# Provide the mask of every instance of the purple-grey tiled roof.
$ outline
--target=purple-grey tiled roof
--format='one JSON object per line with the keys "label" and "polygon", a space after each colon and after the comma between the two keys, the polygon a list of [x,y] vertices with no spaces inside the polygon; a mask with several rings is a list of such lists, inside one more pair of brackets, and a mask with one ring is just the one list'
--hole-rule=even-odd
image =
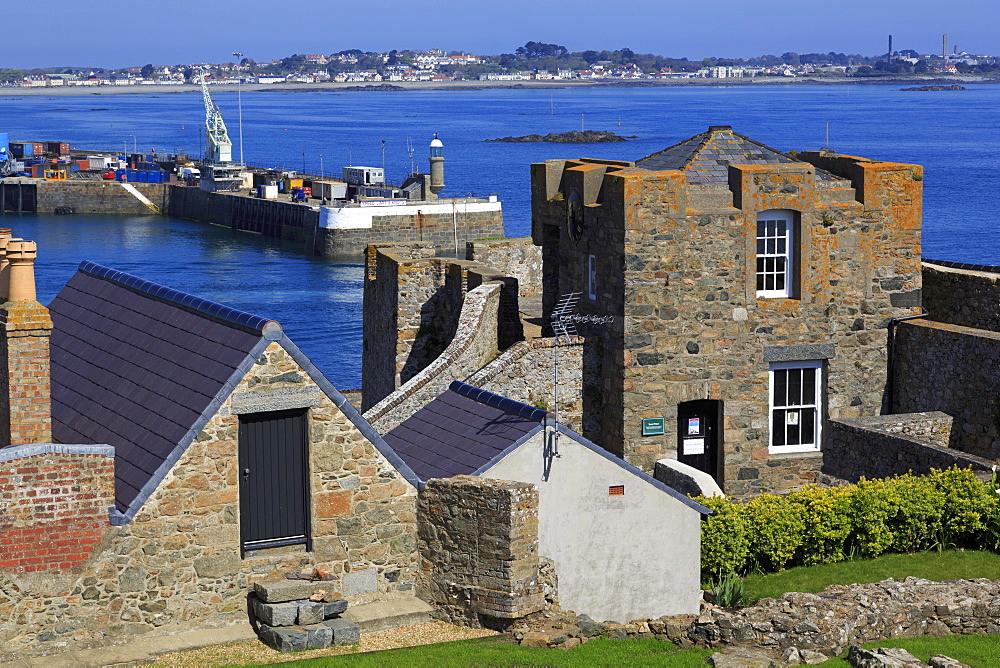
{"label": "purple-grey tiled roof", "polygon": [[54,325],[51,341],[52,438],[56,443],[107,444],[115,447],[116,508],[122,512],[132,504],[178,446],[255,347],[261,343],[267,320],[161,286],[86,261],[49,306]]}
{"label": "purple-grey tiled roof", "polygon": [[[793,158],[741,134],[735,132],[728,126],[713,126],[706,131],[656,153],[636,161],[635,166],[651,170],[675,170],[684,171],[690,184],[728,183],[728,165],[733,164],[742,165],[789,164],[797,161]],[[817,168],[817,176],[824,180],[830,180],[838,177]]]}
{"label": "purple-grey tiled roof", "polygon": [[474,474],[540,426],[548,413],[543,410],[455,381],[449,389],[385,435],[384,440],[421,480]]}

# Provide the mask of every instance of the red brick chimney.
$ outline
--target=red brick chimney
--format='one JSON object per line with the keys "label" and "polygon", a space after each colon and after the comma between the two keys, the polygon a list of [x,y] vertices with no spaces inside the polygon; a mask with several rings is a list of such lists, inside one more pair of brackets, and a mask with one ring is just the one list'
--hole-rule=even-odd
{"label": "red brick chimney", "polygon": [[33,263],[37,254],[36,243],[28,241],[12,240],[6,243],[3,273],[9,280],[8,290],[4,297],[6,301],[0,307],[0,324],[4,332],[0,340],[0,359],[8,372],[0,377],[0,446],[51,442],[51,417],[49,341],[53,325],[48,309],[36,301]]}

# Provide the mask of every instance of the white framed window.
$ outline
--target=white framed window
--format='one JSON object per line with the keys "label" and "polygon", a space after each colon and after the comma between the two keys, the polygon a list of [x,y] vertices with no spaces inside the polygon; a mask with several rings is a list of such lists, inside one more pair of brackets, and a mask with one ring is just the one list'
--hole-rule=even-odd
{"label": "white framed window", "polygon": [[596,285],[597,279],[597,274],[596,259],[595,255],[588,255],[587,266],[587,295],[590,300],[596,300],[597,296],[597,289]]}
{"label": "white framed window", "polygon": [[823,405],[823,361],[805,361],[772,363],[770,367],[770,398],[769,417],[770,451],[774,453],[815,451],[820,449]]}
{"label": "white framed window", "polygon": [[756,240],[756,296],[766,298],[788,298],[793,296],[794,277],[793,273],[795,240],[794,235],[794,215],[792,211],[784,210],[770,210],[758,213]]}

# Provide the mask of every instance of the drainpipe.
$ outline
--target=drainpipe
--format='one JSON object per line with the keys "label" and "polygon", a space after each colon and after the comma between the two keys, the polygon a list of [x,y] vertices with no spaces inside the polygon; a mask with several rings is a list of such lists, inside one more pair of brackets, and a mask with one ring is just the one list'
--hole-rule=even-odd
{"label": "drainpipe", "polygon": [[886,389],[886,405],[883,414],[889,414],[893,411],[894,397],[894,357],[896,325],[901,322],[925,317],[930,314],[921,306],[921,313],[917,314],[890,319],[887,330],[887,367],[888,375]]}

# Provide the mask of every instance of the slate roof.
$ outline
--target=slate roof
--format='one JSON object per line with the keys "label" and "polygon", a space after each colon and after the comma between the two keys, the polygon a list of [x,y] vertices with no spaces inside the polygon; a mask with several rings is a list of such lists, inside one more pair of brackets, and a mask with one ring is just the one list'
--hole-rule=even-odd
{"label": "slate roof", "polygon": [[54,326],[51,339],[52,439],[61,443],[114,445],[116,452],[116,505],[120,511],[128,507],[256,346],[261,342],[268,320],[181,293],[93,263],[85,262],[49,306]]}
{"label": "slate roof", "polygon": [[[728,126],[710,126],[709,130],[637,161],[636,166],[651,170],[679,170],[685,172],[689,184],[728,183],[728,165],[733,164],[763,165],[768,164],[787,164],[797,162],[794,158],[738,133]],[[828,172],[817,168],[817,174],[821,179],[828,180],[838,178]]]}
{"label": "slate roof", "polygon": [[420,488],[430,478],[446,478],[458,475],[481,475],[490,469],[505,456],[519,447],[549,424],[584,447],[706,516],[714,512],[605,450],[564,425],[553,423],[548,412],[492,393],[459,381],[453,381],[448,390],[384,436],[384,441],[420,480]]}
{"label": "slate roof", "polygon": [[385,435],[384,440],[424,483],[429,479],[475,474],[514,444],[518,443],[539,427],[547,416],[548,412],[491,393],[455,380],[449,389]]}

